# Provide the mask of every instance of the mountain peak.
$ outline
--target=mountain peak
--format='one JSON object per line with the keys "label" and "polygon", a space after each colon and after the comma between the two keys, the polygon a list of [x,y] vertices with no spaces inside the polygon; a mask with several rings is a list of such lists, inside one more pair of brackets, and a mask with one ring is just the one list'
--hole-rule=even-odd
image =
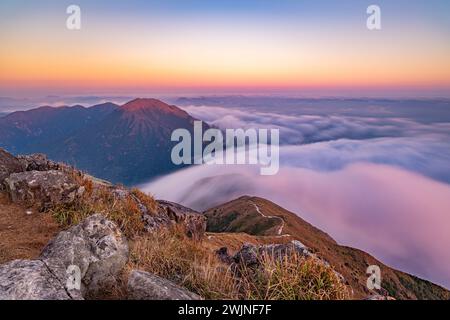
{"label": "mountain peak", "polygon": [[150,121],[159,121],[157,117],[164,116],[171,116],[169,117],[188,119],[189,115],[181,109],[175,106],[167,104],[157,99],[151,98],[137,98],[123,105],[118,109],[123,112],[123,116],[127,117],[131,117],[135,120],[138,119],[142,120],[146,119]]}
{"label": "mountain peak", "polygon": [[151,98],[137,98],[124,104],[121,108],[128,111],[132,111],[145,110],[151,109],[168,110],[172,109],[173,107],[157,99]]}

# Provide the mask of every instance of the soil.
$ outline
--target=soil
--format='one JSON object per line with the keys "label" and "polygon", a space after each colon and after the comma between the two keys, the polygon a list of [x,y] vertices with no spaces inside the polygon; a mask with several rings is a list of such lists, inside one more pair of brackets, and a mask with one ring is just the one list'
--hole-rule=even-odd
{"label": "soil", "polygon": [[5,194],[0,193],[0,264],[17,259],[32,259],[37,258],[44,247],[62,228],[54,220],[50,214],[46,213],[40,213],[34,209],[27,209],[11,203]]}

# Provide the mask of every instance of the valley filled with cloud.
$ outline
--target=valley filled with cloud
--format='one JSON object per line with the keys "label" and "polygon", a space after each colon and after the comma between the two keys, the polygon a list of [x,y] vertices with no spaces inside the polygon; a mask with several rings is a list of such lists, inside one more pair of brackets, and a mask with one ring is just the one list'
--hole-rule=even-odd
{"label": "valley filled with cloud", "polygon": [[[329,234],[342,244],[352,246],[369,252],[389,265],[444,285],[449,286],[450,253],[443,244],[450,243],[450,171],[450,135],[449,108],[442,109],[448,102],[421,101],[428,106],[426,119],[411,108],[407,111],[392,102],[370,104],[362,103],[351,108],[335,108],[325,115],[324,108],[314,113],[315,108],[280,104],[279,109],[271,107],[271,112],[262,108],[237,105],[184,105],[184,109],[195,117],[220,128],[279,128],[281,144],[280,151],[280,172],[274,176],[260,176],[258,166],[220,165],[205,165],[191,167],[152,181],[141,187],[158,197],[177,202],[201,210],[235,198],[242,195],[252,195],[267,198],[292,211]],[[351,114],[356,107],[360,117]]]}

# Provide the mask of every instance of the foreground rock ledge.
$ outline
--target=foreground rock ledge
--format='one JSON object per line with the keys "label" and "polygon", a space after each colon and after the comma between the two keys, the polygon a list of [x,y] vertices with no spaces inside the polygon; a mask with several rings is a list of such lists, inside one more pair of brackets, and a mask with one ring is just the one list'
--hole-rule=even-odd
{"label": "foreground rock ledge", "polygon": [[56,204],[65,204],[72,203],[76,198],[81,195],[83,191],[70,175],[65,172],[54,170],[48,171],[29,171],[12,174],[4,180],[4,184],[12,202],[24,205],[29,207],[36,205],[40,210],[44,210]]}
{"label": "foreground rock ledge", "polygon": [[0,266],[0,300],[68,300],[73,298],[65,289],[64,286],[59,279],[55,277],[45,264],[44,262],[37,260],[32,261],[26,260],[16,260]]}
{"label": "foreground rock ledge", "polygon": [[201,300],[201,297],[177,285],[170,281],[147,272],[134,270],[130,274],[128,282],[128,298],[132,300]]}
{"label": "foreground rock ledge", "polygon": [[[96,214],[87,218],[80,224],[58,234],[44,249],[38,260],[16,260],[0,266],[0,299],[15,300],[37,300],[82,299],[86,296],[94,294],[115,284],[116,278],[127,262],[129,251],[127,242],[117,226],[100,214]],[[77,279],[78,288],[70,285]]]}

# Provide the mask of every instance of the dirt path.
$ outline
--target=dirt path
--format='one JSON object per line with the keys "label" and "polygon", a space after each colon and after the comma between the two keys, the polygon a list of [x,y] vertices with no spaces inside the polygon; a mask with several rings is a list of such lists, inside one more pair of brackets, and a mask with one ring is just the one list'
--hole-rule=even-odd
{"label": "dirt path", "polygon": [[277,231],[277,236],[282,237],[288,237],[291,235],[287,234],[283,234],[282,235],[285,224],[285,222],[283,218],[276,216],[269,216],[264,214],[258,206],[254,203],[252,203],[254,206],[257,212],[262,216],[269,219],[277,219],[281,221],[281,224]]}
{"label": "dirt path", "polygon": [[0,193],[0,264],[16,259],[29,259],[38,257],[43,248],[60,230],[60,228],[50,215],[27,210],[19,206],[10,203],[6,196]]}

